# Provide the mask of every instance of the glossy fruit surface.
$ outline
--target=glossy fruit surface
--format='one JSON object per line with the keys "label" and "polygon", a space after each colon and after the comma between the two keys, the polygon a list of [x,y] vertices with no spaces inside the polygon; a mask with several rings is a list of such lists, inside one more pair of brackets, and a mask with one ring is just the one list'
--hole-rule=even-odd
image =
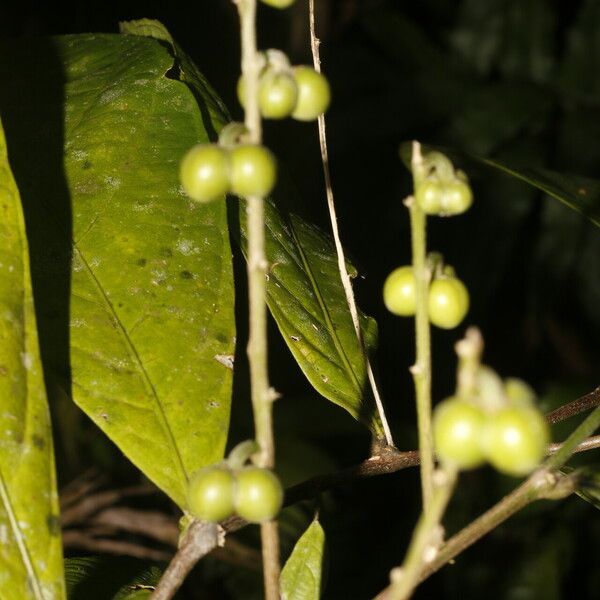
{"label": "glossy fruit surface", "polygon": [[[275,73],[267,71],[260,78],[258,84],[258,103],[260,112],[263,117],[269,119],[282,119],[290,116],[296,106],[298,95],[298,87],[295,79],[291,74],[285,73]],[[240,103],[244,108],[246,104],[246,88],[244,78],[240,76],[237,86],[237,95]]]}
{"label": "glossy fruit surface", "polygon": [[272,191],[276,181],[276,164],[275,159],[271,152],[265,147],[256,145],[240,145],[233,148],[230,153],[231,171],[231,191],[240,197],[257,196],[264,197]]}
{"label": "glossy fruit surface", "polygon": [[545,454],[546,448],[550,438],[548,425],[544,417],[537,409],[520,406],[514,406],[499,410],[488,417],[482,436],[482,440],[485,454],[489,462],[498,470],[508,475],[519,476],[527,475],[539,465]]}
{"label": "glossy fruit surface", "polygon": [[432,324],[444,329],[451,329],[459,325],[465,317],[469,308],[469,296],[468,291],[464,284],[457,278],[449,278],[445,277],[436,279],[430,284],[428,305],[429,311],[429,317]]}
{"label": "glossy fruit surface", "polygon": [[270,520],[276,517],[280,510],[283,502],[283,489],[277,476],[271,470],[254,467],[249,467],[237,472],[237,483],[235,497],[235,508],[238,515],[250,522],[257,523]]}
{"label": "glossy fruit surface", "polygon": [[231,471],[220,467],[211,467],[198,472],[190,481],[187,497],[189,510],[194,517],[211,522],[218,522],[232,515],[234,511],[234,501],[235,479]]}
{"label": "glossy fruit surface", "polygon": [[273,119],[281,119],[290,116],[295,109],[298,97],[298,88],[295,79],[292,75],[284,73],[276,74],[271,74],[267,73],[261,79],[259,83],[259,92],[258,99],[260,111],[263,117]]}
{"label": "glossy fruit surface", "polygon": [[416,186],[415,195],[415,199],[419,207],[428,215],[439,215],[442,208],[442,201],[443,187],[441,183],[434,179],[425,179]]}
{"label": "glossy fruit surface", "polygon": [[416,308],[415,288],[416,286],[414,273],[411,266],[404,266],[396,269],[389,274],[385,281],[383,289],[383,295],[384,303],[387,309],[394,314],[400,316],[411,316],[415,314]]}
{"label": "glossy fruit surface", "polygon": [[312,68],[307,66],[299,66],[294,68],[294,75],[298,88],[298,99],[292,117],[301,121],[310,121],[315,119],[327,110],[331,98],[330,87],[326,78]]}
{"label": "glossy fruit surface", "polygon": [[441,202],[441,210],[440,214],[444,216],[456,215],[465,212],[472,204],[473,199],[470,186],[464,181],[459,178],[444,184]]}
{"label": "glossy fruit surface", "polygon": [[485,458],[481,444],[481,436],[485,421],[485,415],[481,409],[473,404],[455,397],[451,397],[441,402],[435,409],[433,417],[433,434],[435,451],[438,457],[442,462],[453,465],[461,469],[469,469],[478,466],[484,462]]}
{"label": "glossy fruit surface", "polygon": [[286,8],[292,5],[295,1],[296,0],[262,0],[263,3],[272,7],[282,9]]}
{"label": "glossy fruit surface", "polygon": [[200,202],[209,202],[222,197],[228,192],[230,183],[229,177],[230,163],[227,151],[214,144],[201,144],[193,147],[187,152],[180,164],[180,181],[187,195],[194,200]]}

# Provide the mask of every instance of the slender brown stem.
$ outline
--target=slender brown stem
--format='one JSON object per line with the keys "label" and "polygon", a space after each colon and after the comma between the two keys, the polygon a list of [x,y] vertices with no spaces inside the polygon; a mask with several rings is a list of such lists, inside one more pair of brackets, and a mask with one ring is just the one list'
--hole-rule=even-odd
{"label": "slender brown stem", "polygon": [[565,420],[600,405],[600,386],[591,392],[577,399],[554,410],[546,415],[546,419],[551,425]]}
{"label": "slender brown stem", "polygon": [[[318,120],[319,141],[329,215],[338,259],[338,267],[347,302],[360,348],[364,358],[367,375],[382,425],[386,441],[389,446],[394,446],[392,434],[385,413],[382,400],[379,392],[360,326],[358,311],[348,270],[344,251],[339,231],[330,171],[326,130],[325,115],[319,115]],[[321,73],[320,40],[316,35],[315,20],[315,11],[314,0],[309,0],[309,24],[313,62],[316,71]]]}

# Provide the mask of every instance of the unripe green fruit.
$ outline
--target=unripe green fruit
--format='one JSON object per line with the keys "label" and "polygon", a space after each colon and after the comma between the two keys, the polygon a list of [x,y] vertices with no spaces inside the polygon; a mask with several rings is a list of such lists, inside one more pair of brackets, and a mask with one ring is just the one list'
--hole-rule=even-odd
{"label": "unripe green fruit", "polygon": [[234,502],[237,514],[248,521],[254,523],[258,523],[270,520],[276,517],[282,507],[283,499],[283,489],[277,476],[271,470],[254,467],[249,467],[237,472],[237,482]]}
{"label": "unripe green fruit", "polygon": [[485,421],[485,414],[480,408],[471,403],[452,396],[440,403],[435,409],[433,416],[433,435],[435,451],[439,459],[443,462],[461,469],[470,469],[478,466],[484,462],[485,458],[481,444],[481,436]]}
{"label": "unripe green fruit", "polygon": [[228,152],[215,144],[201,144],[193,147],[187,152],[180,164],[180,181],[187,195],[192,199],[199,202],[209,202],[222,197],[228,192],[230,182],[229,178],[230,166]]}
{"label": "unripe green fruit", "polygon": [[240,197],[257,196],[264,197],[272,191],[276,181],[276,164],[274,156],[267,148],[257,145],[240,145],[233,148],[230,153],[231,171],[231,191]]}
{"label": "unripe green fruit", "polygon": [[513,406],[520,406],[531,407],[536,399],[535,391],[523,380],[516,378],[506,378],[504,381],[504,391],[507,398]]}
{"label": "unripe green fruit", "polygon": [[227,469],[219,467],[210,467],[199,472],[191,479],[188,490],[187,499],[190,513],[195,517],[202,520],[213,522],[218,522],[232,515],[234,511],[234,501],[235,479],[233,474]]}
{"label": "unripe green fruit", "polygon": [[315,119],[327,110],[331,98],[330,87],[326,77],[309,66],[299,66],[294,68],[294,75],[298,88],[298,97],[295,109],[292,114],[292,118],[302,121],[310,121]]}
{"label": "unripe green fruit", "polygon": [[[259,78],[258,85],[258,103],[260,112],[263,117],[269,119],[282,119],[290,116],[296,106],[298,95],[298,87],[295,79],[290,73],[275,73],[267,71]],[[246,87],[244,78],[240,76],[237,86],[237,95],[241,105],[245,108],[246,102]]]}
{"label": "unripe green fruit", "polygon": [[296,0],[262,0],[263,3],[270,6],[275,8],[282,9],[286,8],[292,5],[295,1]]}
{"label": "unripe green fruit", "polygon": [[472,204],[473,198],[470,186],[464,181],[460,179],[456,179],[446,183],[443,187],[441,202],[441,207],[440,216],[449,216],[464,213]]}
{"label": "unripe green fruit", "polygon": [[465,317],[469,308],[469,296],[468,291],[464,284],[457,278],[449,278],[445,277],[436,279],[430,285],[428,302],[429,316],[431,323],[443,329],[451,329],[459,325]]}
{"label": "unripe green fruit", "polygon": [[415,291],[416,285],[413,269],[411,266],[404,266],[396,269],[389,274],[385,281],[383,289],[383,295],[384,303],[387,309],[394,314],[400,316],[411,316],[415,314],[416,310],[416,295]]}
{"label": "unripe green fruit", "polygon": [[432,179],[427,179],[422,181],[416,186],[415,193],[415,200],[418,206],[428,215],[439,215],[441,210],[443,189],[442,185],[439,181]]}
{"label": "unripe green fruit", "polygon": [[506,474],[516,476],[525,476],[535,469],[539,465],[545,454],[550,437],[548,424],[542,414],[537,409],[530,407],[514,406],[499,410],[488,417],[482,436],[484,452],[489,462],[498,470]]}

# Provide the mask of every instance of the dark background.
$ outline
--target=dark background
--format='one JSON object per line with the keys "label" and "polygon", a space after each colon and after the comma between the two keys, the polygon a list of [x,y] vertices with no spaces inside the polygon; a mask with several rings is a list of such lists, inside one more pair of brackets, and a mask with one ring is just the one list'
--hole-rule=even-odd
{"label": "dark background", "polygon": [[[600,175],[600,1],[466,0],[385,1],[317,0],[323,67],[332,84],[333,102],[327,118],[332,173],[342,239],[361,275],[355,284],[360,306],[378,320],[380,333],[377,370],[399,448],[415,448],[413,396],[408,368],[413,357],[412,322],[387,315],[380,299],[382,282],[392,269],[409,261],[408,218],[401,199],[410,192],[408,173],[398,157],[398,143],[411,139],[520,164],[596,177]],[[600,232],[584,218],[537,191],[502,175],[480,168],[469,171],[476,199],[474,207],[462,218],[430,221],[430,248],[442,251],[469,287],[473,304],[467,322],[480,326],[486,339],[486,361],[502,374],[523,377],[535,386],[546,411],[598,386],[600,371]],[[597,511],[577,498],[557,504],[543,504],[524,511],[422,587],[415,597],[528,599],[597,598],[600,592],[598,562],[600,528]],[[7,0],[0,5],[0,33],[22,37],[96,31],[117,32],[119,21],[145,17],[159,19],[193,58],[236,117],[242,116],[234,92],[240,66],[236,10],[229,0],[202,0],[198,2],[120,2],[119,8],[103,3],[43,3]],[[369,598],[385,585],[389,569],[400,562],[420,504],[417,472],[405,472],[338,489],[320,500],[328,546],[325,598]],[[369,437],[341,411],[330,407],[310,389],[273,328],[271,370],[274,386],[284,394],[276,409],[281,469],[288,480],[362,460],[368,451]],[[315,125],[289,121],[265,124],[265,142],[275,151],[304,200],[300,212],[327,230],[328,225]],[[306,3],[299,0],[292,10],[282,11],[259,7],[259,46],[284,48],[294,63],[310,63]],[[186,590],[189,598],[259,598],[260,576],[209,559],[196,572],[196,582]],[[454,532],[498,499],[514,482],[485,469],[465,475],[445,523]],[[59,471],[64,482],[92,463],[110,474],[115,483],[136,475],[123,466],[118,454],[96,431],[84,445],[81,462],[65,460]],[[434,332],[434,399],[439,400],[452,391],[455,363],[451,347],[463,328],[450,332]],[[250,435],[245,378],[237,372],[231,443]],[[315,507],[305,506],[285,514],[283,536],[296,537]],[[571,423],[555,431],[556,440],[571,428]],[[254,531],[239,537],[254,544]],[[238,323],[243,337],[243,310]]]}

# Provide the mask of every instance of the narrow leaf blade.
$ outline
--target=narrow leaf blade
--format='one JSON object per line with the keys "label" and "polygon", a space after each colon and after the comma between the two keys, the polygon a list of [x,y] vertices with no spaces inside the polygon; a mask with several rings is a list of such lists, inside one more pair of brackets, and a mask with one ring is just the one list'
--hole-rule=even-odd
{"label": "narrow leaf blade", "polygon": [[38,344],[37,330],[29,268],[28,246],[19,194],[9,165],[4,133],[0,124],[0,204],[2,211],[0,226],[0,503],[0,594],[4,600],[43,599],[59,599],[65,597],[63,576],[62,551],[52,435]]}

